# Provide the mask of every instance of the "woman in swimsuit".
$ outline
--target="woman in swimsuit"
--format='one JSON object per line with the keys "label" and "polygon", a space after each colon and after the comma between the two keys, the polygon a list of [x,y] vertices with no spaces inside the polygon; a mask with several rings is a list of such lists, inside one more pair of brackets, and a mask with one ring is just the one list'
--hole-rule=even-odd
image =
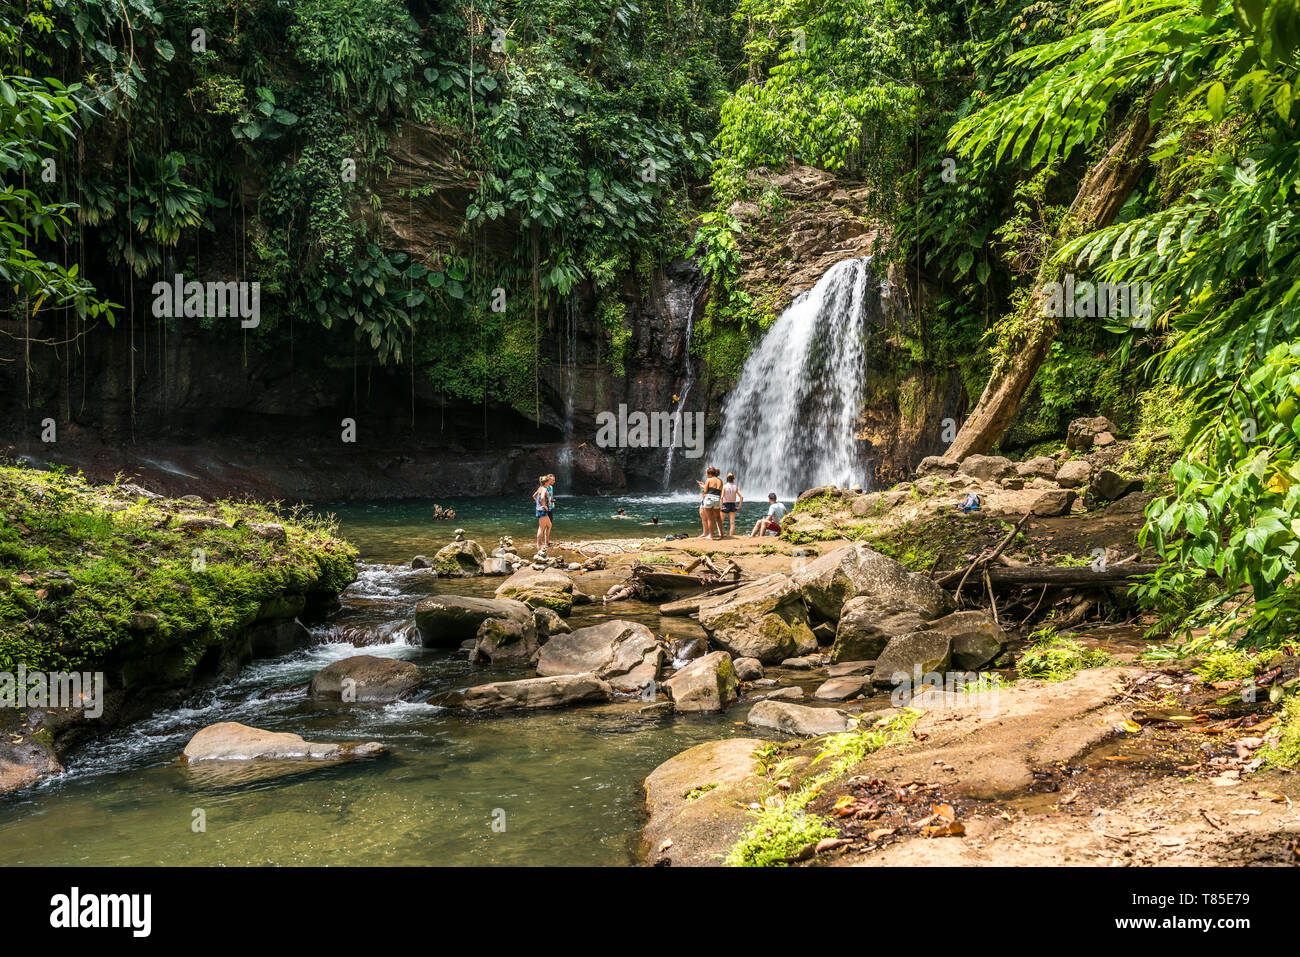
{"label": "woman in swimsuit", "polygon": [[734,473],[728,472],[726,479],[726,483],[723,487],[721,495],[721,512],[729,518],[729,531],[720,537],[734,537],[736,516],[739,509],[743,504],[743,497],[739,492]]}
{"label": "woman in swimsuit", "polygon": [[721,497],[723,485],[719,469],[710,465],[706,470],[706,481],[698,483],[701,489],[701,502],[700,511],[703,530],[701,538],[712,539],[721,537]]}
{"label": "woman in swimsuit", "polygon": [[549,542],[549,535],[552,522],[548,505],[548,492],[546,482],[547,476],[538,476],[538,486],[533,495],[536,516],[538,521],[538,530],[536,540],[537,552],[544,553]]}

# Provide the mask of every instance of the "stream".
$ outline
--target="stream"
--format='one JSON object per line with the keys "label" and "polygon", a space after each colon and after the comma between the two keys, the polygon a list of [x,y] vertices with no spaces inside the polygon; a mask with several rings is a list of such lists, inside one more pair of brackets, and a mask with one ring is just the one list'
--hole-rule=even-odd
{"label": "stream", "polygon": [[[661,762],[696,743],[755,732],[743,723],[749,702],[714,716],[677,715],[665,709],[645,714],[640,700],[620,700],[601,706],[490,717],[467,717],[417,702],[364,706],[312,701],[300,686],[331,661],[363,652],[417,662],[425,678],[416,702],[438,692],[489,681],[533,677],[531,670],[474,668],[457,651],[424,649],[414,633],[413,610],[419,599],[443,591],[489,596],[502,579],[437,580],[408,568],[410,555],[433,552],[463,526],[490,549],[503,531],[528,544],[532,523],[514,501],[441,502],[458,508],[456,523],[428,521],[432,503],[355,504],[321,509],[339,515],[343,534],[362,549],[358,580],[343,593],[344,608],[312,631],[319,643],[282,657],[252,662],[234,681],[195,695],[185,706],[116,730],[66,755],[67,773],[0,800],[0,844],[10,865],[252,865],[256,864],[623,865],[634,863],[642,814],[640,781]],[[387,757],[268,778],[187,770],[176,761],[192,734],[218,721],[235,721],[274,731],[291,731],[311,740],[375,740],[389,746]],[[557,537],[623,534],[639,537],[643,529],[607,518],[619,504],[635,515],[651,510],[689,532],[695,500],[680,496],[657,499],[561,499],[557,506]],[[576,607],[570,622],[575,629],[614,616],[639,620],[661,634],[698,626],[684,619],[662,619],[653,605],[622,601],[611,614],[600,603]],[[579,578],[589,593],[599,589]]]}

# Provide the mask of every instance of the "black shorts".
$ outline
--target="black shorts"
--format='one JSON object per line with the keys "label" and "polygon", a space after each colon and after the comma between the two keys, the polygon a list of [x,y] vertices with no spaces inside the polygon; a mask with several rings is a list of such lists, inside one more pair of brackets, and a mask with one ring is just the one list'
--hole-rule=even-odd
{"label": "black shorts", "polygon": [[734,502],[723,502],[721,508],[722,512],[727,513],[733,513],[738,511],[738,503]]}

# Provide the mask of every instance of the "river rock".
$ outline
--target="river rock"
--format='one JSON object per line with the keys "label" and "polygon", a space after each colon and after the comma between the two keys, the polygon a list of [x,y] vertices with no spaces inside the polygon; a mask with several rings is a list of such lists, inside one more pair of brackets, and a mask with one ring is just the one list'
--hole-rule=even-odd
{"label": "river rock", "polygon": [[64,769],[58,758],[49,733],[32,733],[30,725],[38,722],[37,716],[45,714],[34,709],[24,712],[30,727],[23,728],[20,722],[20,712],[14,709],[6,709],[7,713],[0,718],[0,794],[26,787],[52,775],[62,773]]}
{"label": "river rock", "polygon": [[1107,418],[1102,416],[1080,418],[1072,421],[1067,428],[1066,445],[1068,449],[1079,451],[1091,449],[1095,443],[1097,435],[1108,432],[1114,435],[1117,431],[1115,425]]}
{"label": "river rock", "polygon": [[610,700],[613,691],[610,685],[593,674],[561,675],[485,684],[454,692],[439,694],[428,699],[428,704],[473,712],[485,712],[518,709],[543,709]]}
{"label": "river rock", "polygon": [[1028,460],[1016,464],[1016,470],[1019,477],[1028,480],[1039,478],[1047,480],[1054,480],[1057,473],[1057,466],[1055,460],[1049,456],[1036,456]]}
{"label": "river rock", "polygon": [[698,612],[699,622],[708,632],[712,644],[736,657],[753,657],[765,664],[775,663],[795,654],[800,647],[815,646],[816,640],[811,631],[799,588],[788,575],[772,574],[726,594],[703,599]]}
{"label": "river rock", "polygon": [[387,749],[378,742],[319,743],[306,741],[298,734],[268,731],[233,722],[221,722],[204,728],[194,735],[184,749],[183,758],[186,763],[193,764],[206,761],[298,760],[339,761],[383,754]]}
{"label": "river rock", "polygon": [[1071,489],[1076,489],[1088,483],[1092,469],[1090,463],[1081,459],[1064,462],[1058,469],[1055,480],[1062,488]]}
{"label": "river rock", "polygon": [[993,660],[1004,651],[1007,643],[1005,634],[985,613],[978,611],[957,612],[931,623],[928,628],[947,635],[952,641],[951,667],[958,670],[972,670],[979,669]]}
{"label": "river rock", "polygon": [[766,700],[778,700],[795,701],[802,700],[805,696],[803,689],[797,686],[787,686],[776,689],[762,697]]}
{"label": "river rock", "polygon": [[419,668],[413,662],[369,655],[357,655],[328,664],[311,679],[308,692],[312,698],[361,702],[389,702],[398,700],[418,686],[421,680]]}
{"label": "river rock", "polygon": [[861,695],[870,684],[870,679],[863,676],[843,676],[829,679],[818,687],[813,694],[816,699],[833,701],[844,701]]}
{"label": "river rock", "polygon": [[562,616],[570,615],[574,602],[574,585],[568,575],[556,569],[526,567],[516,572],[495,590],[496,597],[519,600],[531,608],[546,607]]}
{"label": "river rock", "polygon": [[489,618],[531,617],[532,611],[522,603],[508,599],[493,599],[454,595],[440,595],[422,600],[416,606],[415,618],[417,629],[423,644],[428,647],[456,647],[466,640],[475,639],[480,625]]}
{"label": "river rock", "polygon": [[434,565],[441,575],[462,575],[471,576],[481,574],[483,566],[487,559],[486,552],[475,540],[458,540],[450,543],[439,550],[434,557]]}
{"label": "river rock", "polygon": [[831,662],[875,660],[892,638],[901,634],[924,629],[925,616],[920,608],[903,601],[892,599],[879,600],[868,595],[851,599],[844,605],[831,654]]}
{"label": "river rock", "polygon": [[544,642],[553,636],[570,633],[573,629],[561,616],[546,606],[539,606],[533,609],[534,622],[536,627],[539,639]]}
{"label": "river rock", "polygon": [[840,547],[804,566],[791,578],[804,599],[821,617],[831,620],[839,620],[845,602],[854,597],[871,596],[883,601],[889,599],[905,602],[918,608],[927,619],[938,617],[955,609],[954,601],[949,594],[925,576],[911,572],[899,563],[862,544]]}
{"label": "river rock", "polygon": [[538,674],[546,676],[592,673],[607,681],[615,691],[626,693],[640,693],[658,679],[666,658],[665,651],[654,635],[646,626],[633,621],[611,620],[554,637],[542,648],[537,664]]}
{"label": "river rock", "polygon": [[715,651],[697,659],[676,673],[664,683],[664,688],[677,711],[723,711],[737,700],[738,679],[730,655],[723,651]]}
{"label": "river rock", "polygon": [[960,474],[964,474],[981,481],[996,482],[1002,479],[1017,476],[1016,464],[1006,457],[982,455],[968,455],[961,463],[958,470]]}
{"label": "river rock", "polygon": [[1093,499],[1108,502],[1116,501],[1131,493],[1141,491],[1144,486],[1143,480],[1139,478],[1127,479],[1110,469],[1101,469],[1092,480],[1089,486],[1088,493]]}
{"label": "river rock", "polygon": [[533,615],[525,613],[504,617],[487,618],[479,625],[474,646],[469,655],[469,661],[474,664],[511,665],[529,665],[536,659],[541,644]]}
{"label": "river rock", "polygon": [[434,566],[432,560],[423,555],[417,555],[411,560],[410,567],[414,570],[419,570],[430,569]]}
{"label": "river rock", "polygon": [[868,675],[874,668],[875,660],[851,660],[829,665],[826,670],[829,677],[842,677],[856,675]]}
{"label": "river rock", "polygon": [[911,680],[918,666],[922,675],[931,672],[945,672],[951,663],[952,639],[944,633],[935,631],[919,631],[893,637],[878,659],[871,679],[877,687],[893,687],[895,673],[902,672]]}
{"label": "river rock", "polygon": [[927,456],[921,460],[917,468],[917,474],[922,476],[934,474],[951,475],[956,472],[960,464],[957,460],[943,456]]}
{"label": "river rock", "polygon": [[1077,495],[1075,491],[1067,489],[1057,489],[1042,492],[1034,501],[1032,508],[1033,515],[1044,517],[1053,517],[1069,515]]}
{"label": "river rock", "polygon": [[738,679],[743,682],[748,682],[760,679],[764,676],[763,666],[757,658],[742,657],[733,661]]}
{"label": "river rock", "polygon": [[813,707],[794,704],[769,698],[756,704],[749,712],[746,723],[752,726],[805,737],[848,732],[856,726],[856,718],[838,709]]}
{"label": "river rock", "polygon": [[485,560],[479,572],[485,576],[502,576],[510,574],[513,570],[512,566],[506,559],[498,557],[488,557]]}

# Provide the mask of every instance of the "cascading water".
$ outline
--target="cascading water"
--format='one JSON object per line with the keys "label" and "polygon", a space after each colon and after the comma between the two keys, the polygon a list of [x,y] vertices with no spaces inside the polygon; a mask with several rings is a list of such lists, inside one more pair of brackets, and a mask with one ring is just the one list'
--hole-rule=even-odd
{"label": "cascading water", "polygon": [[557,480],[563,488],[571,490],[574,454],[572,443],[574,428],[574,380],[576,365],[578,333],[578,324],[580,316],[580,306],[575,296],[571,295],[566,299],[564,336],[561,359],[565,396],[563,435],[564,444],[557,457]]}
{"label": "cascading water", "polygon": [[831,267],[811,290],[799,297],[771,326],[744,365],[736,387],[724,405],[722,424],[706,462],[736,473],[743,493],[758,503],[771,491],[786,499],[816,485],[867,485],[868,468],[854,434],[863,398],[868,323],[872,310],[879,310],[880,289],[870,267],[870,258],[844,260]]}
{"label": "cascading water", "polygon": [[663,486],[666,491],[670,487],[675,451],[682,439],[682,421],[688,397],[694,383],[695,373],[694,365],[691,355],[693,331],[694,299],[688,314],[684,337],[684,362],[685,370],[681,390],[677,395],[672,419],[671,442],[666,452]]}

